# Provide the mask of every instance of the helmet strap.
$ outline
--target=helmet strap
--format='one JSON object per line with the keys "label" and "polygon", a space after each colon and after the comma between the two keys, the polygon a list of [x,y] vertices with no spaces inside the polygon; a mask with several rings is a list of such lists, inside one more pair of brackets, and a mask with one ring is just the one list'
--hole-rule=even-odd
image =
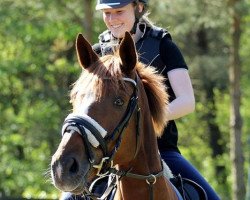
{"label": "helmet strap", "polygon": [[136,3],[135,8],[135,21],[133,26],[130,32],[131,34],[135,34],[137,28],[137,24],[138,24],[141,17],[143,16],[144,12],[145,9],[144,8],[142,12],[139,12],[139,8],[138,3]]}

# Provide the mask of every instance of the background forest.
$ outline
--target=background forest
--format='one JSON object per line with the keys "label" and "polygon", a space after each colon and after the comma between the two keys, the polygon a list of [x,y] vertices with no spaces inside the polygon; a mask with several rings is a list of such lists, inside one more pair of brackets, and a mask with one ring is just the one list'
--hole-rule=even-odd
{"label": "background forest", "polygon": [[[95,0],[25,0],[1,0],[0,11],[0,164],[0,199],[8,199],[6,197],[52,199],[58,199],[59,193],[52,185],[48,174],[50,159],[60,141],[60,129],[65,116],[70,112],[69,93],[72,84],[78,77],[81,70],[77,63],[74,43],[77,33],[82,32],[93,43],[97,42],[98,33],[105,31],[100,12],[94,12]],[[156,24],[166,28],[171,32],[173,39],[181,49],[189,66],[197,102],[196,111],[192,114],[177,121],[180,134],[179,144],[183,155],[197,167],[224,200],[235,199],[241,200],[250,198],[249,190],[250,184],[250,128],[250,78],[250,0],[150,0],[150,17]]]}

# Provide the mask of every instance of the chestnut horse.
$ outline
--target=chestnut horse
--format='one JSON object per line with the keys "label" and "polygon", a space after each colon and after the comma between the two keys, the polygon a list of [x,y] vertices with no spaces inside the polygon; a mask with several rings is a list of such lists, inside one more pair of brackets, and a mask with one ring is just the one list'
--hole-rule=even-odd
{"label": "chestnut horse", "polygon": [[135,46],[131,35],[127,32],[120,45],[119,50],[115,55],[109,55],[99,58],[97,54],[92,50],[91,46],[83,36],[79,34],[76,41],[76,48],[79,62],[82,68],[82,73],[80,77],[76,82],[71,92],[71,102],[73,105],[73,111],[65,120],[62,130],[62,139],[57,150],[52,158],[51,165],[51,172],[53,183],[58,189],[76,194],[84,194],[93,199],[103,199],[95,197],[90,188],[92,182],[99,176],[111,175],[113,178],[111,182],[115,179],[116,191],[114,199],[119,200],[173,200],[178,199],[175,190],[169,181],[163,174],[163,165],[158,151],[157,140],[167,122],[166,117],[168,98],[164,84],[164,78],[156,72],[154,68],[149,66],[144,65],[138,61]]}

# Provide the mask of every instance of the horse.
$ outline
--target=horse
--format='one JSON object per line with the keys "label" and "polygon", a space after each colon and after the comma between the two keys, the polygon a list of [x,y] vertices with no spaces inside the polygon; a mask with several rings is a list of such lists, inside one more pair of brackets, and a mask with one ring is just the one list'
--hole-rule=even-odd
{"label": "horse", "polygon": [[78,34],[76,41],[76,47],[78,62],[82,68],[82,72],[79,78],[74,84],[70,94],[70,101],[73,106],[72,112],[66,117],[62,129],[62,139],[51,161],[51,174],[53,183],[58,190],[67,191],[76,194],[83,194],[93,199],[102,199],[91,192],[92,183],[99,177],[108,176],[113,177],[111,183],[116,186],[116,191],[114,197],[115,200],[132,200],[136,199],[149,200],[174,200],[178,199],[176,191],[171,183],[163,174],[163,164],[159,154],[157,143],[157,137],[161,136],[163,129],[167,122],[167,116],[168,96],[164,82],[164,77],[157,72],[155,68],[143,64],[138,59],[134,43],[130,33],[126,32],[125,36],[121,42],[118,51],[113,55],[107,55],[100,58],[93,50],[89,42],[84,38],[82,34]]}

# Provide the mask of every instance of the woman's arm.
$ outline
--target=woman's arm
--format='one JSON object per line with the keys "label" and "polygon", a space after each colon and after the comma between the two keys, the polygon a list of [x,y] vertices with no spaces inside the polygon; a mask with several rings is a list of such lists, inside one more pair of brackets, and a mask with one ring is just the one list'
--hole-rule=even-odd
{"label": "woman's arm", "polygon": [[168,120],[173,120],[179,118],[188,114],[194,111],[195,109],[195,99],[193,89],[190,78],[188,72],[188,70],[179,68],[180,69],[174,69],[168,72],[168,78],[176,97],[176,99],[171,102],[168,106]]}

